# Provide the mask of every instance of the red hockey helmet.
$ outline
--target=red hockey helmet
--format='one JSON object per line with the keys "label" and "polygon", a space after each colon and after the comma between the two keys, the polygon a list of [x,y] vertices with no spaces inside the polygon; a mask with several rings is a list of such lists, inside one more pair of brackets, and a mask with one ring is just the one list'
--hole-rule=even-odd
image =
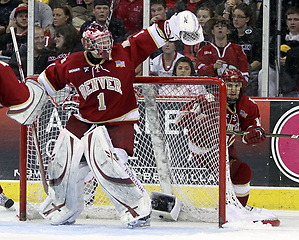
{"label": "red hockey helmet", "polygon": [[228,104],[233,104],[237,102],[240,98],[244,92],[246,87],[247,83],[246,79],[245,79],[240,70],[236,69],[226,69],[221,76],[221,78],[225,83],[230,82],[239,82],[242,84],[238,98],[230,97],[231,92],[227,92],[227,100]]}
{"label": "red hockey helmet", "polygon": [[225,82],[241,82],[242,84],[242,91],[243,93],[247,84],[247,82],[243,75],[242,74],[240,70],[236,69],[226,69],[221,76],[221,79]]}
{"label": "red hockey helmet", "polygon": [[82,36],[82,42],[83,46],[86,51],[92,52],[99,57],[107,60],[111,60],[111,54],[113,43],[113,39],[111,34],[107,27],[101,25],[96,23],[93,23],[88,26],[85,29]]}

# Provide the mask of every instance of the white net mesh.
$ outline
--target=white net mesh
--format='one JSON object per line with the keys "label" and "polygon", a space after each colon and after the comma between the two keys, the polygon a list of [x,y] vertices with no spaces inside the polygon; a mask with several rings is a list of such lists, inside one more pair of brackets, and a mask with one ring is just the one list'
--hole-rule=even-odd
{"label": "white net mesh", "polygon": [[[140,123],[135,125],[135,141],[134,156],[129,159],[128,165],[133,169],[148,192],[155,191],[161,191],[174,194],[180,200],[182,204],[179,220],[218,222],[219,196],[219,123],[220,119],[219,98],[219,87],[212,83],[205,86],[201,85],[181,84],[171,85],[161,84],[141,84],[135,87],[140,115]],[[65,112],[60,105],[56,106],[49,101],[37,122],[38,138],[46,173],[49,159],[60,130],[64,127],[71,112]],[[27,140],[27,215],[29,219],[38,217],[38,206],[46,197],[42,187],[36,155],[31,132],[29,126]],[[91,174],[86,178],[85,191],[85,209],[80,217],[97,218],[117,218],[117,215],[110,201]],[[62,90],[55,98],[56,102],[60,102],[67,97]]]}

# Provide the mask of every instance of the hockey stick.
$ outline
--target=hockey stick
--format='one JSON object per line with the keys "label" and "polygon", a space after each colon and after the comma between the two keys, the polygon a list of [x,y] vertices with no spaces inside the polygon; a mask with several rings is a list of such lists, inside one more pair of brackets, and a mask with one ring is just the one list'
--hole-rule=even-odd
{"label": "hockey stick", "polygon": [[[36,131],[36,127],[34,123],[32,123],[31,126],[33,138],[37,153],[37,157],[39,164],[39,168],[41,176],[43,187],[46,194],[48,195],[48,184],[47,184],[45,172],[43,163],[41,155],[40,148]],[[13,42],[13,44],[16,56],[18,67],[21,79],[21,82],[25,83],[25,78],[23,70],[19,51],[15,33],[14,28],[15,27],[11,27],[10,29]]]}
{"label": "hockey stick", "polygon": [[[299,139],[299,135],[284,134],[268,133],[263,133],[263,136],[268,137],[282,138]],[[242,131],[226,131],[227,134],[231,135],[235,134],[236,135],[246,135],[250,132]]]}
{"label": "hockey stick", "polygon": [[109,15],[108,16],[106,20],[106,25],[108,29],[111,20],[114,8],[114,7],[116,0],[112,0],[110,7]]}

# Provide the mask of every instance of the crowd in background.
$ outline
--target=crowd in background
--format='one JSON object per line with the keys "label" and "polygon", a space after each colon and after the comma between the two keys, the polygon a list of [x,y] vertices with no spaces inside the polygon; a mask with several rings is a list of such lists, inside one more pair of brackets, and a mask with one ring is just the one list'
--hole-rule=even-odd
{"label": "crowd in background", "polygon": [[[203,29],[205,38],[202,43],[192,46],[183,45],[180,41],[170,42],[160,49],[152,54],[150,60],[150,74],[154,76],[172,76],[176,61],[183,57],[191,60],[194,66],[196,76],[205,76],[220,77],[226,68],[239,69],[247,81],[246,93],[250,96],[261,96],[262,42],[262,27],[263,15],[262,0],[150,0],[150,25],[160,18],[168,19],[177,12],[188,10],[192,11],[197,17],[199,23]],[[112,17],[110,14],[111,0],[36,0],[35,7],[34,73],[39,74],[50,64],[59,59],[64,58],[74,52],[82,51],[81,36],[86,26],[94,22],[105,26],[109,20],[109,29],[113,36],[115,43],[121,42],[142,29],[143,15],[143,0],[115,0]],[[281,8],[282,12],[282,27],[280,32],[277,31],[276,6],[276,1],[271,0],[270,17],[270,56],[269,79],[269,96],[282,96],[299,97],[299,68],[297,67],[299,58],[299,9],[297,1],[283,0]],[[0,0],[0,58],[8,62],[19,78],[18,67],[11,37],[10,28],[14,27],[22,62],[23,69],[26,75],[28,18],[28,0]],[[280,59],[277,59],[277,34],[281,34],[281,40]],[[279,93],[274,92],[277,86],[276,76],[280,78]],[[141,65],[135,73],[142,74]]]}

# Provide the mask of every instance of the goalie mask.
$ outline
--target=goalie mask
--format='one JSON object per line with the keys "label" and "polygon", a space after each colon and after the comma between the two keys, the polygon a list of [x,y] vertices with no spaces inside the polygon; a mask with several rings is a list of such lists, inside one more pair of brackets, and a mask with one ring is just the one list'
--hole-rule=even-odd
{"label": "goalie mask", "polygon": [[227,103],[230,104],[235,104],[241,97],[244,91],[247,84],[247,83],[241,72],[237,69],[226,69],[221,76],[221,79],[225,82],[227,90]]}
{"label": "goalie mask", "polygon": [[113,39],[111,34],[107,27],[100,25],[96,23],[92,23],[92,24],[86,27],[83,33],[82,38],[82,43],[85,50],[92,53],[95,57],[102,58],[108,60],[112,60],[111,54],[113,43]]}

